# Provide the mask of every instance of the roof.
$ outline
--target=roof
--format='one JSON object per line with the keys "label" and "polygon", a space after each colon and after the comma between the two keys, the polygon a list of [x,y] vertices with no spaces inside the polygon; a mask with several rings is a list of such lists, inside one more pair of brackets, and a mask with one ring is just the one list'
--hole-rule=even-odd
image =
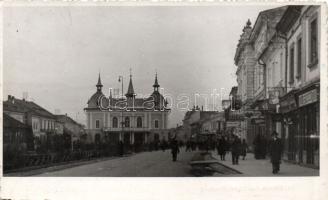
{"label": "roof", "polygon": [[277,24],[278,23],[288,7],[289,6],[284,6],[282,7],[281,7],[265,10],[259,13],[251,33],[250,38],[251,40],[255,40],[257,37],[262,26],[265,21],[269,27],[270,26],[271,28],[275,28]]}
{"label": "roof", "polygon": [[60,122],[64,123],[67,122],[75,124],[82,127],[83,125],[80,124],[67,115],[55,115],[57,120]]}
{"label": "roof", "polygon": [[276,27],[277,31],[284,33],[288,32],[292,26],[296,21],[300,15],[301,11],[301,9],[305,6],[299,5],[296,5],[292,6],[288,6],[287,10],[286,11],[281,18]]}
{"label": "roof", "polygon": [[87,105],[88,103],[88,108],[99,108],[98,105],[98,100],[101,96],[105,96],[104,95],[101,91],[97,90],[97,92],[93,94],[89,100],[88,99]]}
{"label": "roof", "polygon": [[130,79],[127,93],[126,94],[127,97],[131,97],[135,96],[134,90],[132,82],[132,75],[130,75]]}
{"label": "roof", "polygon": [[8,115],[8,114],[3,113],[3,124],[4,128],[28,128],[30,127],[25,124]]}
{"label": "roof", "polygon": [[97,85],[95,86],[100,87],[102,87],[103,86],[101,82],[101,80],[100,73],[99,73]]}
{"label": "roof", "polygon": [[3,109],[8,111],[25,113],[28,112],[33,113],[33,114],[49,118],[55,118],[55,116],[51,113],[42,107],[35,103],[31,101],[16,99],[15,97],[11,96],[9,96],[7,101],[3,101],[5,102],[3,103],[4,107]]}
{"label": "roof", "polygon": [[[136,109],[160,109],[171,110],[167,108],[166,109],[167,102],[159,91],[155,90],[153,92],[149,97],[145,98],[135,98],[136,94],[135,95],[132,80],[132,75],[130,75],[130,81],[128,86],[128,90],[126,94],[126,98],[113,98],[111,93],[109,97],[106,97],[99,88],[100,83],[101,85],[100,78],[100,74],[98,78],[97,90],[91,97],[87,102],[88,106],[84,109],[87,110],[99,110],[101,109],[99,104],[101,104],[103,109],[107,109],[112,108],[110,109],[114,110],[116,109],[121,110],[122,106],[123,108],[127,107],[130,108],[134,107]],[[154,87],[158,85],[157,74],[156,75]],[[97,102],[101,99],[101,102]],[[133,97],[134,98],[129,98],[129,97]]]}

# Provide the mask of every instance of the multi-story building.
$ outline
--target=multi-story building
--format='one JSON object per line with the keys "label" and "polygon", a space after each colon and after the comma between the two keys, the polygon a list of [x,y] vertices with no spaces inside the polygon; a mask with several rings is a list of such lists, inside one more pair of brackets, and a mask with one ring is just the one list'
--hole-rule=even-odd
{"label": "multi-story building", "polygon": [[168,131],[168,117],[170,110],[167,106],[167,102],[159,91],[158,77],[156,73],[155,81],[152,94],[146,98],[136,98],[132,81],[132,75],[130,75],[129,86],[124,98],[117,98],[112,96],[106,97],[102,92],[102,85],[100,76],[99,74],[96,93],[92,95],[87,104],[88,104],[85,110],[87,118],[86,125],[87,123],[86,130],[92,141],[97,143],[106,141],[112,143],[116,143],[121,141],[128,146],[133,144],[137,148],[143,144],[155,141],[159,141]]}
{"label": "multi-story building", "polygon": [[[251,43],[250,37],[252,30],[251,24],[250,20],[248,20],[245,27],[243,28],[243,32],[240,37],[239,43],[238,43],[234,59],[237,69],[236,73],[238,86],[237,95],[241,101],[241,112],[245,113],[249,111],[254,95],[254,71],[256,63],[255,52]],[[245,119],[239,123],[242,128],[240,134],[248,137],[248,136],[252,134],[251,127],[250,119],[244,118]]]}
{"label": "multi-story building", "polygon": [[13,96],[9,95],[7,101],[3,101],[3,112],[13,118],[22,123],[27,125],[32,128],[32,132],[34,137],[34,144],[36,148],[42,144],[46,143],[47,139],[49,135],[58,134],[62,133],[56,128],[61,124],[56,120],[56,117],[54,115],[45,109],[35,103],[31,101],[28,101],[24,99],[18,99]]}
{"label": "multi-story building", "polygon": [[284,158],[297,163],[319,167],[319,150],[320,92],[320,56],[319,52],[320,46],[320,19],[321,13],[319,6],[285,6],[260,12],[252,30],[249,21],[244,29],[236,51],[235,62],[238,67],[237,71],[238,93],[241,97],[242,105],[240,111],[243,115],[242,129],[246,131],[248,143],[252,144],[252,139],[256,134],[261,134],[268,138],[274,130],[284,139]]}
{"label": "multi-story building", "polygon": [[276,31],[276,27],[282,16],[285,12],[288,6],[284,6],[260,12],[253,27],[250,37],[250,41],[254,49],[256,62],[254,68],[254,98],[252,99],[252,103],[250,107],[251,130],[248,134],[248,138],[251,144],[255,137],[259,134],[268,139],[270,138],[272,132],[276,131],[281,134],[281,125],[279,116],[277,111],[277,107],[279,102],[279,97],[284,94],[284,70],[285,43],[284,39],[279,36]]}
{"label": "multi-story building", "polygon": [[319,132],[320,128],[319,124],[320,118],[320,41],[320,26],[321,22],[320,15],[320,6],[289,6],[286,12],[279,23],[277,29],[282,36],[284,36],[287,44],[286,77],[286,81],[285,85],[287,92],[280,100],[280,112],[282,115],[282,127],[283,137],[285,141],[285,158],[298,163],[319,167],[319,140],[320,136]]}

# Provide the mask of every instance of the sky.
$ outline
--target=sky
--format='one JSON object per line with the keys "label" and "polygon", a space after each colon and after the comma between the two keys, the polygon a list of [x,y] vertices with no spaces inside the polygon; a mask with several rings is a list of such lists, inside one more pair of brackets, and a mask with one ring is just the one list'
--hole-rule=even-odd
{"label": "sky", "polygon": [[[85,124],[85,114],[83,110],[87,105],[87,101],[96,91],[96,83],[100,71],[104,94],[108,95],[109,88],[121,88],[117,76],[124,75],[124,92],[126,92],[131,68],[135,93],[140,97],[151,94],[156,71],[162,94],[170,96],[171,112],[169,118],[169,128],[181,123],[186,110],[181,108],[191,107],[196,104],[208,110],[219,109],[221,98],[226,100],[232,86],[236,85],[234,58],[236,47],[246,21],[250,19],[253,25],[259,12],[263,10],[273,8],[273,6],[151,6],[77,7],[68,6],[54,7],[5,7],[3,13],[3,39],[4,43],[3,56],[3,99],[7,100],[7,95],[13,95],[17,98],[23,98],[23,92],[28,92],[28,99],[33,101],[55,114],[56,109],[60,110],[61,114],[67,114],[81,123]],[[218,94],[217,99],[210,98],[210,94]],[[189,101],[181,96],[190,97]],[[185,103],[177,103],[183,99]],[[207,104],[204,97],[208,99]]]}

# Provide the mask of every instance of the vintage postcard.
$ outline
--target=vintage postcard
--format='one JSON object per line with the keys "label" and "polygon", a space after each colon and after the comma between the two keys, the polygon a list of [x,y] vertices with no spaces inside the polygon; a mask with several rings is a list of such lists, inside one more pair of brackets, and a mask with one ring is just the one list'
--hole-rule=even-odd
{"label": "vintage postcard", "polygon": [[1,191],[4,199],[83,199],[91,198],[136,199],[168,199],[163,194],[170,190],[172,198],[187,199],[212,198],[216,196],[242,195],[238,199],[278,199],[324,199],[327,187],[327,72],[327,27],[326,4],[319,2],[273,2],[269,3],[247,2],[103,2],[23,2],[2,2],[1,10],[2,16],[2,85],[2,172]]}

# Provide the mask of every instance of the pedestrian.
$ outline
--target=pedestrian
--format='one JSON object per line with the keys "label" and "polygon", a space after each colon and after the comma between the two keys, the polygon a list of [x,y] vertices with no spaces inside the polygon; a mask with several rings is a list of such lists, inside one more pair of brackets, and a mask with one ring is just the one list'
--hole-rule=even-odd
{"label": "pedestrian", "polygon": [[233,165],[238,165],[239,163],[239,158],[241,146],[241,142],[239,138],[235,135],[234,137],[233,135],[233,140],[231,146],[232,162]]}
{"label": "pedestrian", "polygon": [[119,146],[118,144],[119,148],[119,155],[122,157],[124,153],[124,144],[121,139],[119,142]]}
{"label": "pedestrian", "polygon": [[247,154],[248,146],[245,139],[242,140],[241,149],[241,156],[243,156],[243,159],[244,161]]}
{"label": "pedestrian", "polygon": [[272,134],[272,138],[270,142],[270,152],[272,167],[272,173],[275,174],[279,172],[280,171],[280,167],[282,151],[282,144],[281,140],[278,136],[278,133],[274,131]]}
{"label": "pedestrian", "polygon": [[179,146],[178,141],[174,138],[171,142],[171,148],[172,160],[174,163],[177,159],[177,155],[180,151],[179,150]]}
{"label": "pedestrian", "polygon": [[223,136],[221,136],[218,141],[217,147],[218,155],[220,155],[220,159],[223,161],[225,161],[226,150],[227,146],[227,142]]}

